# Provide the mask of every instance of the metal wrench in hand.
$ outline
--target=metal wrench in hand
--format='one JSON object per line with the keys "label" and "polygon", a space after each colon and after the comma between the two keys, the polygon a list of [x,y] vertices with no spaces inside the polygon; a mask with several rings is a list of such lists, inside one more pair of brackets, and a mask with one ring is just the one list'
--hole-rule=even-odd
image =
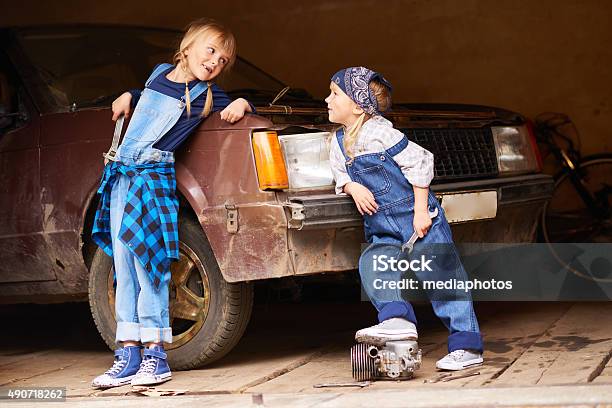
{"label": "metal wrench in hand", "polygon": [[116,122],[112,143],[111,147],[110,147],[108,152],[102,154],[104,158],[110,161],[118,161],[115,157],[117,152],[121,137],[122,130],[125,117],[124,115],[121,115]]}
{"label": "metal wrench in hand", "polygon": [[[418,234],[415,230],[412,235],[408,241],[401,246],[401,250],[404,251],[408,248],[408,253],[411,253],[413,251],[414,245],[418,238]],[[436,206],[433,211],[429,212],[429,215],[431,219],[435,218],[438,214],[438,209]]]}

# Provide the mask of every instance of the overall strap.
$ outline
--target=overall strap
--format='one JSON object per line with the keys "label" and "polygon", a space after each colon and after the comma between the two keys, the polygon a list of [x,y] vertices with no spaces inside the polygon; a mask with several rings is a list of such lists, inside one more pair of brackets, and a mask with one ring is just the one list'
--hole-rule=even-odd
{"label": "overall strap", "polygon": [[[173,66],[172,64],[166,63],[162,63],[157,66],[151,74],[145,83],[145,87],[149,87],[149,86],[154,79]],[[208,83],[200,81],[189,91],[191,100],[194,100],[204,92],[208,89]],[[212,82],[210,86],[212,87]],[[180,99],[183,100],[183,98]]]}
{"label": "overall strap", "polygon": [[336,131],[336,137],[340,148],[343,155],[347,161],[350,160],[350,156],[349,158],[344,148],[343,141],[344,136],[344,132],[343,128],[341,128]]}
{"label": "overall strap", "polygon": [[[189,90],[190,98],[191,100],[195,100],[198,97],[204,92],[208,89],[208,84],[205,82],[201,81],[193,87],[193,88]],[[212,84],[211,82],[211,86],[212,88]]]}
{"label": "overall strap", "polygon": [[408,146],[409,142],[408,138],[404,134],[402,138],[398,143],[397,143],[391,147],[387,149],[386,148],[386,153],[393,157],[398,154]]}
{"label": "overall strap", "polygon": [[157,66],[151,74],[147,80],[145,84],[145,87],[149,87],[150,83],[158,76],[163,72],[173,66],[172,64],[166,63],[162,63]]}
{"label": "overall strap", "polygon": [[[145,86],[148,87],[154,79],[174,65],[167,63],[162,63],[157,66],[146,81]],[[190,98],[193,100],[200,96],[203,92],[207,90],[209,84],[201,81],[193,87],[190,91]]]}

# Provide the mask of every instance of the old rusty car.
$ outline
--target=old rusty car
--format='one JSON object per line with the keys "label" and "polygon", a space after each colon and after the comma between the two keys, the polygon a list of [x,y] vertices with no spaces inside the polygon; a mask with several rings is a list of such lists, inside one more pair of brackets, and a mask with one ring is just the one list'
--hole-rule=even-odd
{"label": "old rusty car", "polygon": [[[361,218],[350,198],[334,194],[328,154],[332,125],[328,122],[325,104],[301,90],[291,90],[271,104],[286,85],[241,59],[221,83],[231,96],[244,96],[254,103],[259,111],[230,126],[216,114],[205,121],[178,154],[176,166],[180,201],[180,260],[172,266],[171,311],[174,342],[168,346],[171,363],[177,369],[200,366],[222,357],[239,341],[249,320],[253,302],[253,281],[283,277],[354,270],[363,238]],[[0,299],[1,303],[89,301],[95,322],[108,347],[114,347],[114,296],[112,262],[92,241],[89,235],[97,203],[96,194],[103,166],[102,153],[108,149],[114,129],[109,104],[123,90],[141,87],[153,65],[168,60],[180,33],[158,29],[94,26],[59,26],[1,30],[0,63]],[[447,212],[457,242],[528,242],[533,239],[538,216],[552,189],[551,177],[541,174],[538,152],[524,116],[492,107],[432,104],[396,104],[387,117],[410,138],[435,153],[435,179],[432,187]]]}

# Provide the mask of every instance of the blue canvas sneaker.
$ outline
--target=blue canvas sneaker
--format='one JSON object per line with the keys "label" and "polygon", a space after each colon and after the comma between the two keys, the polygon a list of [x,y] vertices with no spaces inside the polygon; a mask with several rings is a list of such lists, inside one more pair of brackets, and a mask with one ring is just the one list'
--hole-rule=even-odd
{"label": "blue canvas sneaker", "polygon": [[115,360],[111,368],[101,375],[95,378],[92,382],[92,387],[97,388],[111,388],[129,384],[137,372],[141,364],[142,359],[141,354],[142,346],[129,346],[118,349],[114,352]]}
{"label": "blue canvas sneaker", "polygon": [[153,385],[162,383],[171,379],[171,372],[167,362],[167,356],[162,346],[156,346],[153,348],[144,348],[144,357],[141,363],[139,370],[131,381],[132,386],[149,385]]}

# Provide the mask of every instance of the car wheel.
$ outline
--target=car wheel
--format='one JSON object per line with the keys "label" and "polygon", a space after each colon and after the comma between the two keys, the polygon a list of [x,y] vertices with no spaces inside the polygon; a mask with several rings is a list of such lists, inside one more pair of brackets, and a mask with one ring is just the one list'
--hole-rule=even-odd
{"label": "car wheel", "polygon": [[[181,218],[179,226],[179,239],[180,259],[171,265],[172,278],[169,289],[170,295],[170,317],[173,334],[173,342],[165,345],[171,368],[177,370],[190,369],[206,365],[226,355],[238,342],[245,330],[251,315],[253,300],[253,284],[248,282],[229,283],[224,280],[207,239],[198,223],[190,218]],[[89,282],[89,301],[92,315],[99,332],[106,343],[112,349],[116,347],[115,340],[116,323],[114,315],[114,273],[111,259],[98,247],[91,264]]]}

